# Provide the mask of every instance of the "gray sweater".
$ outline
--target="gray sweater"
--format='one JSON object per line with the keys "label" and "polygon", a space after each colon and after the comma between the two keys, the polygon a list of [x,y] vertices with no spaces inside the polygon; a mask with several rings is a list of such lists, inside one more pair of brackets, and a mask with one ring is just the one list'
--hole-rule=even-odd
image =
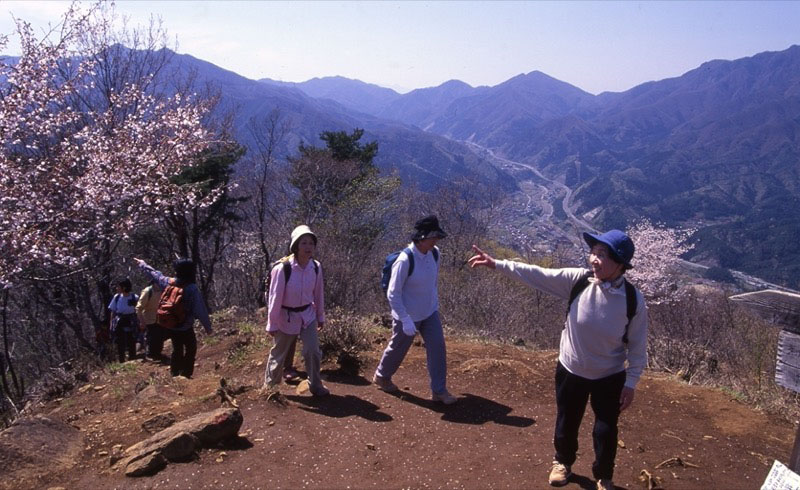
{"label": "gray sweater", "polygon": [[[646,343],[648,319],[646,305],[641,292],[637,290],[637,310],[628,327],[628,344],[622,341],[627,321],[627,308],[624,284],[615,285],[592,278],[588,287],[576,298],[571,307],[561,335],[559,361],[571,373],[589,379],[599,379],[622,371],[627,369],[625,386],[635,388],[647,361]],[[508,260],[496,260],[496,268],[506,275],[517,279],[534,288],[567,300],[573,286],[587,270],[579,268],[550,269]]]}

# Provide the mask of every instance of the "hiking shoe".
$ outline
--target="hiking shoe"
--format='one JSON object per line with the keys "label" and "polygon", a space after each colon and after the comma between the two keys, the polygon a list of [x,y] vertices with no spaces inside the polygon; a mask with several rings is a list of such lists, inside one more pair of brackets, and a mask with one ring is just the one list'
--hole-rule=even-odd
{"label": "hiking shoe", "polygon": [[320,397],[327,396],[331,393],[330,392],[326,387],[323,387],[312,390],[310,390],[313,396]]}
{"label": "hiking shoe", "polygon": [[457,398],[445,390],[444,392],[440,393],[432,393],[432,400],[435,401],[441,402],[446,405],[454,404],[457,400]]}
{"label": "hiking shoe", "polygon": [[[549,484],[552,486],[562,486],[567,485],[568,481],[572,474],[571,471],[570,466],[565,465],[554,460],[549,476]],[[599,487],[600,482],[598,482],[598,489]]]}
{"label": "hiking shoe", "polygon": [[373,383],[377,385],[380,390],[390,393],[399,391],[398,386],[393,383],[390,379],[384,378],[380,376],[376,373],[373,378]]}
{"label": "hiking shoe", "polygon": [[596,486],[597,490],[615,490],[616,488],[611,479],[601,479],[596,482]]}
{"label": "hiking shoe", "polygon": [[293,369],[290,369],[285,371],[283,376],[284,380],[284,381],[288,382],[293,381],[300,378],[300,374],[297,370]]}

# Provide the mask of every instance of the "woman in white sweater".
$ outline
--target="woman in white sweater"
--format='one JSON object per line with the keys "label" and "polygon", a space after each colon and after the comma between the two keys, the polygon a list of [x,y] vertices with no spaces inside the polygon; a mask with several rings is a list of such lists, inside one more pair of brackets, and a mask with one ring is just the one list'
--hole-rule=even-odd
{"label": "woman in white sweater", "polygon": [[571,301],[561,337],[559,357],[555,375],[557,414],[554,438],[555,456],[549,479],[551,486],[562,486],[568,483],[578,447],[578,431],[588,401],[596,417],[593,432],[595,460],[591,468],[599,489],[614,489],[612,479],[616,452],[619,414],[632,404],[637,383],[646,363],[647,312],[643,296],[624,279],[624,272],[630,268],[635,247],[629,237],[619,230],[612,230],[599,235],[584,233],[584,238],[591,249],[588,260],[591,270],[579,268],[550,269],[508,260],[497,260],[473,245],[475,255],[468,261],[471,267],[483,266],[498,270],[532,287]]}

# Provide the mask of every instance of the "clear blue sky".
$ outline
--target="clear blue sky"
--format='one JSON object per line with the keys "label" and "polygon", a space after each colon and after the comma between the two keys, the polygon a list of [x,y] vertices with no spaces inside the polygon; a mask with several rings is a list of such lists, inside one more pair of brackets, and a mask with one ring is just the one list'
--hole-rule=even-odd
{"label": "clear blue sky", "polygon": [[[344,2],[122,1],[117,2],[117,10],[131,17],[131,23],[145,23],[151,14],[161,17],[169,33],[178,40],[178,50],[254,79],[266,77],[286,81],[302,81],[315,77],[339,75],[404,91],[438,85],[450,79],[459,79],[472,85],[495,85],[521,73],[537,70],[593,93],[625,90],[644,82],[678,76],[710,59],[735,59],[766,51],[780,51],[800,42],[800,1],[726,1],[522,2],[425,2]],[[13,31],[12,14],[41,27],[54,20],[69,5],[64,2],[21,2],[0,0],[0,34]]]}

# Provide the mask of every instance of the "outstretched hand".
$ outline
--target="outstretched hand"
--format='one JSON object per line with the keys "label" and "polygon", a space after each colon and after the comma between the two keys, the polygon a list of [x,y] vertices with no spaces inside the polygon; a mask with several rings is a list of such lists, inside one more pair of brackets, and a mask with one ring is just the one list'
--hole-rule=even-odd
{"label": "outstretched hand", "polygon": [[133,257],[133,261],[137,263],[136,264],[140,266],[146,263],[145,262],[145,261],[136,257]]}
{"label": "outstretched hand", "polygon": [[475,255],[468,260],[468,263],[471,268],[482,266],[488,267],[492,269],[496,269],[496,261],[490,255],[483,251],[475,245],[472,245],[472,249]]}

